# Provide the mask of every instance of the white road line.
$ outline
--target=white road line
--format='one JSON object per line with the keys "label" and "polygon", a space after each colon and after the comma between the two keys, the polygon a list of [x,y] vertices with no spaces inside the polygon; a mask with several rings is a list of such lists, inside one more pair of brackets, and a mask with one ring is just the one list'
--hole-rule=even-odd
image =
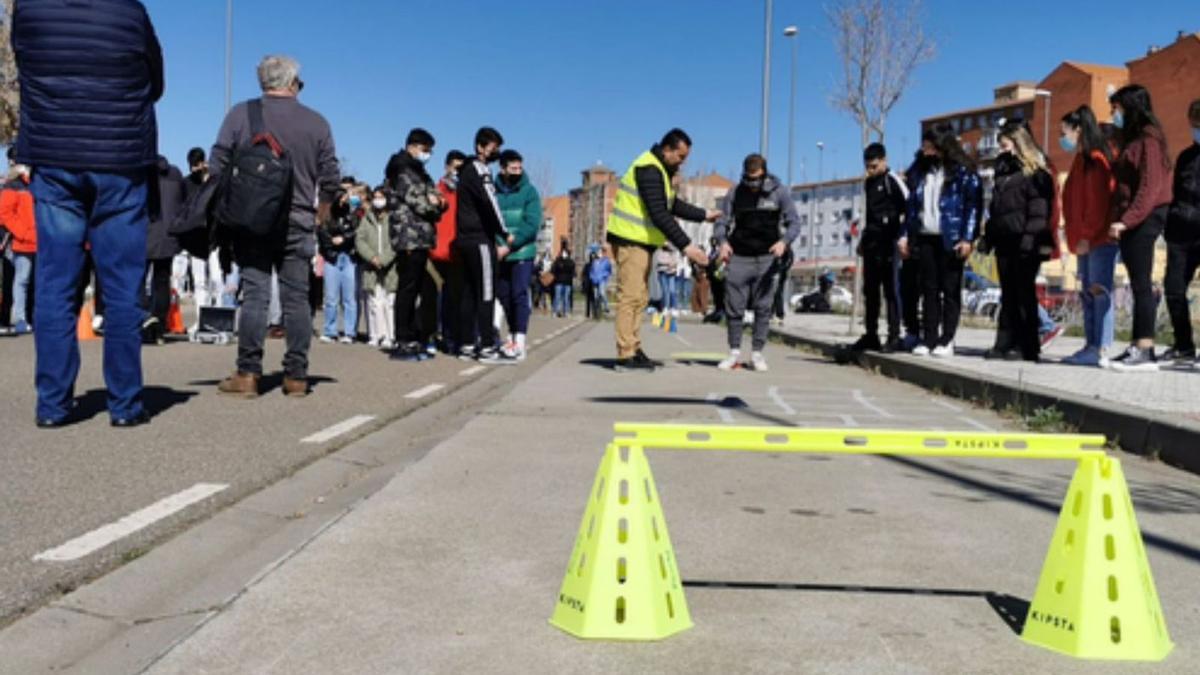
{"label": "white road line", "polygon": [[965,416],[963,416],[958,419],[984,432],[994,432],[997,430],[972,418]]}
{"label": "white road line", "polygon": [[936,398],[931,397],[929,400],[933,402],[933,403],[953,412],[962,412],[962,409],[954,405]]}
{"label": "white road line", "polygon": [[796,410],[786,402],[780,394],[778,386],[773,386],[768,389],[768,395],[774,402],[786,415],[793,416],[797,414]]}
{"label": "white road line", "polygon": [[861,390],[857,389],[853,390],[853,399],[867,409],[884,418],[892,418],[895,416],[882,408],[870,402],[863,394]]}
{"label": "white road line", "polygon": [[[724,423],[733,423],[734,419],[733,414],[727,409],[723,407],[717,406],[718,413]],[[710,402],[717,402],[721,401],[722,397],[719,393],[708,393],[706,400]]]}
{"label": "white road line", "polygon": [[191,487],[161,500],[114,522],[91,531],[60,546],[40,553],[33,557],[33,561],[58,562],[66,562],[76,560],[103,548],[228,488],[227,484],[199,483]]}
{"label": "white road line", "polygon": [[302,443],[320,444],[346,433],[356,428],[373,420],[375,416],[365,415],[359,415],[333,425],[302,439]]}
{"label": "white road line", "polygon": [[403,398],[407,399],[414,400],[423,398],[444,388],[445,385],[439,383],[435,383],[409,393]]}
{"label": "white road line", "polygon": [[693,349],[694,345],[691,342],[681,336],[677,334],[673,336],[686,346]]}
{"label": "white road line", "polygon": [[533,341],[534,346],[539,346],[545,342],[545,338],[538,338]]}
{"label": "white road line", "polygon": [[854,427],[858,426],[858,424],[853,416],[846,414],[840,414],[839,416],[845,426],[850,427]]}
{"label": "white road line", "polygon": [[478,365],[464,370],[460,372],[460,376],[469,377],[477,374],[486,370],[486,366],[482,365]]}

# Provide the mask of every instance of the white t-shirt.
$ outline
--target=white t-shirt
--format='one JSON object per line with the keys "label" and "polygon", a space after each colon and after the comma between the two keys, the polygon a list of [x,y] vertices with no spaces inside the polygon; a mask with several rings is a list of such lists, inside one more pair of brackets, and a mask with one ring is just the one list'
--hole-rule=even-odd
{"label": "white t-shirt", "polygon": [[940,199],[945,179],[945,174],[943,168],[938,168],[928,173],[924,190],[924,202],[922,216],[922,232],[926,234],[937,234],[941,233],[940,224],[941,215],[940,210]]}

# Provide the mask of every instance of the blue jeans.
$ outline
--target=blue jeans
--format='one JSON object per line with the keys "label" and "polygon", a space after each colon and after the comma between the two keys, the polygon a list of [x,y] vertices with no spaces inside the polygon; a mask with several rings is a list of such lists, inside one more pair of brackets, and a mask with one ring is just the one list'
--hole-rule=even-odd
{"label": "blue jeans", "polygon": [[664,312],[677,308],[676,301],[676,274],[660,272],[658,275],[662,298],[662,308]]}
{"label": "blue jeans", "polygon": [[505,312],[510,334],[527,334],[531,312],[530,289],[534,266],[532,259],[526,261],[506,261],[501,263],[497,287],[497,296]]}
{"label": "blue jeans", "polygon": [[682,277],[676,277],[676,308],[686,308],[690,307],[690,300],[693,282],[692,278]]}
{"label": "blue jeans", "polygon": [[12,294],[12,326],[18,326],[22,324],[28,325],[29,319],[26,313],[28,293],[33,271],[35,258],[33,254],[13,252],[14,276]]}
{"label": "blue jeans", "polygon": [[355,337],[357,329],[356,264],[349,253],[342,252],[337,254],[335,261],[326,261],[324,268],[324,335],[333,338],[338,337],[337,322],[339,304],[342,308],[343,320],[343,333],[351,338]]}
{"label": "blue jeans", "polygon": [[593,290],[595,301],[596,312],[605,313],[609,312],[609,304],[607,296],[607,291],[608,281],[602,281],[593,284]]}
{"label": "blue jeans", "polygon": [[1088,348],[1101,349],[1109,347],[1114,342],[1114,316],[1112,295],[1114,284],[1114,275],[1119,246],[1115,244],[1108,244],[1092,250],[1086,255],[1078,257],[1078,271],[1086,344]]}
{"label": "blue jeans", "polygon": [[1039,336],[1043,336],[1051,332],[1057,325],[1048,312],[1039,302],[1038,307],[1038,318],[1039,326],[1038,330]]}
{"label": "blue jeans", "polygon": [[146,264],[147,184],[144,173],[107,173],[37,168],[30,186],[34,196],[38,246],[35,270],[35,323],[37,418],[60,421],[67,417],[71,408],[80,361],[76,330],[79,310],[77,295],[87,254],[83,245],[88,244],[99,284],[104,290],[105,334],[103,344],[103,367],[109,411],[113,419],[130,419],[143,413],[143,384],[140,328],[146,314],[140,305],[142,280]]}
{"label": "blue jeans", "polygon": [[557,315],[567,315],[571,310],[572,290],[573,288],[571,284],[555,284],[554,313]]}

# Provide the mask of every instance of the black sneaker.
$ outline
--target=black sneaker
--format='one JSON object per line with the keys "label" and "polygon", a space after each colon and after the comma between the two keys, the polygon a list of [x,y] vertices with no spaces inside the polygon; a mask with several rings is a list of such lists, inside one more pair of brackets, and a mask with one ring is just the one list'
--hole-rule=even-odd
{"label": "black sneaker", "polygon": [[492,365],[517,365],[516,359],[509,356],[502,351],[493,347],[489,347],[481,350],[479,353],[478,361],[483,364]]}
{"label": "black sneaker", "polygon": [[643,350],[639,348],[635,354],[634,359],[650,363],[654,368],[661,367],[665,364],[659,360],[652,359],[645,354]]}
{"label": "black sneaker", "polygon": [[474,361],[477,357],[475,346],[462,346],[458,354],[458,359],[465,361]]}
{"label": "black sneaker", "polygon": [[615,362],[614,369],[618,372],[654,372],[657,368],[654,361],[651,360],[639,351],[634,357],[619,359]]}
{"label": "black sneaker", "polygon": [[390,352],[389,359],[399,361],[416,361],[420,360],[423,350],[417,342],[402,343]]}
{"label": "black sneaker", "polygon": [[1163,362],[1170,362],[1171,366],[1175,368],[1191,369],[1195,367],[1196,355],[1195,349],[1178,349],[1173,347],[1165,352],[1159,360]]}
{"label": "black sneaker", "polygon": [[871,335],[867,334],[859,338],[850,348],[853,351],[859,352],[872,351],[881,351],[883,347],[877,335]]}
{"label": "black sneaker", "polygon": [[1144,350],[1132,345],[1126,352],[1112,362],[1112,369],[1119,372],[1155,372],[1159,370],[1159,364],[1153,349]]}

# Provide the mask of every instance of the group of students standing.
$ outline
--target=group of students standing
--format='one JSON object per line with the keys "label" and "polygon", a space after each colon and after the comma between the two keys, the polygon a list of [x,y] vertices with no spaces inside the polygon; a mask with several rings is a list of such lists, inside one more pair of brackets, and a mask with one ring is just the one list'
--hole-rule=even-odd
{"label": "group of students standing", "polygon": [[[1198,142],[1182,152],[1173,169],[1164,134],[1145,87],[1130,84],[1111,95],[1112,125],[1102,126],[1088,105],[1076,109],[1062,118],[1060,144],[1075,157],[1061,192],[1046,155],[1023,121],[1006,121],[999,130],[992,199],[985,208],[981,177],[952,130],[942,128],[925,133],[917,159],[902,178],[888,171],[884,146],[874,144],[865,150],[867,203],[865,228],[859,251],[863,256],[866,333],[853,347],[858,350],[909,351],[920,356],[953,357],[965,263],[974,250],[995,255],[1002,296],[995,342],[984,358],[1038,362],[1041,356],[1040,320],[1036,281],[1041,264],[1057,255],[1061,239],[1077,258],[1086,346],[1063,361],[1075,365],[1109,366],[1120,371],[1156,370],[1159,359],[1154,350],[1157,299],[1151,278],[1157,239],[1166,232],[1168,256],[1164,293],[1175,331],[1175,345],[1164,358],[1190,365],[1196,357],[1186,291],[1200,263],[1200,101],[1192,103],[1188,115]],[[1112,354],[1114,273],[1118,258],[1125,266],[1133,298],[1132,344],[1119,354]],[[888,332],[886,342],[877,337],[882,295],[888,306]]]}

